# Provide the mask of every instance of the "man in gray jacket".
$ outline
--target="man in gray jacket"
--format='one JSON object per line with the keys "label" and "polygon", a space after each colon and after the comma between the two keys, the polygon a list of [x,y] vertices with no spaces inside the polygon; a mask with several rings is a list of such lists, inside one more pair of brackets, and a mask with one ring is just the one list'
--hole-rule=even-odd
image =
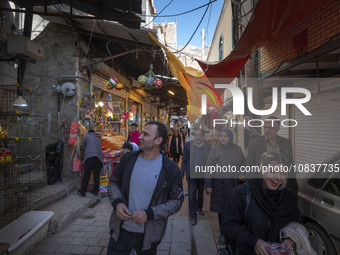
{"label": "man in gray jacket", "polygon": [[175,163],[161,153],[164,149],[167,138],[167,128],[163,123],[155,121],[151,121],[146,124],[139,137],[139,142],[140,150],[128,153],[123,156],[113,175],[110,180],[108,195],[113,208],[110,220],[111,237],[109,243],[107,253],[109,255],[129,255],[133,248],[138,254],[149,255],[155,255],[157,252],[157,247],[165,234],[168,217],[180,210],[183,200],[183,189],[181,175],[179,168]]}
{"label": "man in gray jacket", "polygon": [[84,165],[84,179],[82,180],[81,189],[77,191],[79,196],[85,196],[92,169],[93,171],[94,182],[92,192],[93,195],[98,196],[99,189],[100,175],[100,171],[103,166],[103,161],[104,159],[102,149],[102,143],[100,137],[100,135],[93,130],[89,130],[87,134],[83,137],[82,141],[82,145],[81,147]]}

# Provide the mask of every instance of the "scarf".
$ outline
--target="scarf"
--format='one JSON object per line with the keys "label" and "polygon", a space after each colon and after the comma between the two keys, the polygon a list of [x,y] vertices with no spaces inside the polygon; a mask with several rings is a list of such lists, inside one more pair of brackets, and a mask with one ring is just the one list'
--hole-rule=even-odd
{"label": "scarf", "polygon": [[297,207],[297,197],[292,193],[285,188],[278,190],[268,190],[264,188],[262,183],[264,179],[260,178],[258,179],[250,179],[249,184],[251,191],[252,196],[262,210],[268,217],[270,221],[271,227],[270,232],[268,237],[275,241],[279,241],[279,236],[280,230],[290,222],[299,222],[299,211]]}

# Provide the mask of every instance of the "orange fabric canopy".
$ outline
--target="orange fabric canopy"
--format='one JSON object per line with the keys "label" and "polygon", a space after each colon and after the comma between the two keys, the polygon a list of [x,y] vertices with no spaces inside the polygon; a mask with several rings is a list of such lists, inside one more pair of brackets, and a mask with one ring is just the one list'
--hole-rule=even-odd
{"label": "orange fabric canopy", "polygon": [[[205,74],[191,67],[185,67],[178,58],[149,33],[150,38],[153,40],[165,50],[168,60],[171,73],[175,76],[186,91],[189,97],[190,120],[193,121],[200,115],[201,103],[201,94],[208,94],[207,99],[207,106],[222,106],[219,95],[222,95],[223,90],[216,91],[211,84],[214,78],[223,78],[226,83],[230,83],[243,68],[252,53],[278,37],[288,28],[294,25],[331,0],[259,0],[259,1],[249,22],[238,43],[232,52],[223,60],[219,62],[210,62],[197,60]],[[216,96],[219,100],[215,100]]]}

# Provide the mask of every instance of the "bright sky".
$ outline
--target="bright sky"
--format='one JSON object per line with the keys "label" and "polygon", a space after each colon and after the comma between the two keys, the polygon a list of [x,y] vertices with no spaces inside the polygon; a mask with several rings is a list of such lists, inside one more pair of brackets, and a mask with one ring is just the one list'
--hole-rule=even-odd
{"label": "bright sky", "polygon": [[[177,43],[178,47],[183,46],[187,43],[194,32],[205,12],[207,8],[207,5],[201,8],[192,12],[182,15],[170,17],[162,17],[160,16],[179,14],[196,8],[209,3],[209,0],[154,0],[154,4],[157,11],[160,17],[156,17],[154,20],[154,23],[161,22],[163,23],[168,22],[175,22],[177,17]],[[205,45],[210,45],[213,37],[216,26],[221,10],[224,0],[218,0],[213,2],[207,11],[202,22],[199,27],[189,44],[201,47],[201,34],[203,28],[206,36]],[[170,5],[162,11],[161,10],[170,3]]]}

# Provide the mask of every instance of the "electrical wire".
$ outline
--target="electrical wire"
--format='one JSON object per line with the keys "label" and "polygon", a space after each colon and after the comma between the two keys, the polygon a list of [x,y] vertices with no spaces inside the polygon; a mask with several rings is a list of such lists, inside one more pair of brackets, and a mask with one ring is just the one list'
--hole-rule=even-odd
{"label": "electrical wire", "polygon": [[180,52],[186,48],[190,42],[200,26],[207,12],[212,1],[213,0],[209,0],[209,4],[206,9],[199,23],[191,36],[189,40],[182,48],[182,49],[175,52],[172,53],[176,53]]}
{"label": "electrical wire", "polygon": [[[206,29],[205,40],[206,38],[207,44],[208,45],[209,45],[208,38],[209,38],[208,35],[208,31],[211,15],[212,9],[212,5],[210,5],[210,10],[207,24]],[[204,44],[203,46],[205,46]]]}
{"label": "electrical wire", "polygon": [[152,20],[147,24],[142,28],[145,28],[146,27],[156,19],[159,15],[161,13],[175,0],[171,0],[158,14],[154,15]]}
{"label": "electrical wire", "polygon": [[[195,8],[188,11],[187,11],[180,13],[176,14],[162,15],[157,15],[157,17],[171,17],[184,15],[197,10],[202,8],[208,5],[209,5],[214,2],[219,1],[217,0],[212,0],[210,4],[210,2],[208,3]],[[150,15],[142,15],[145,16],[152,16]]]}

